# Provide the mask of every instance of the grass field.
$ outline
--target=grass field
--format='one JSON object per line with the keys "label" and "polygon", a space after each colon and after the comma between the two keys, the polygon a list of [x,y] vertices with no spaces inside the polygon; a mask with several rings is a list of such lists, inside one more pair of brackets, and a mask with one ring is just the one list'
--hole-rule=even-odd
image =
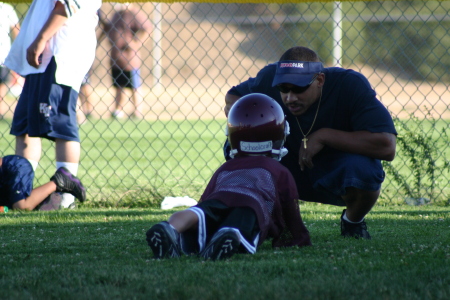
{"label": "grass field", "polygon": [[0,269],[0,284],[1,298],[6,300],[35,299],[359,299],[409,299],[450,299],[450,221],[448,208],[432,206],[413,207],[409,206],[376,206],[366,220],[373,240],[341,239],[339,223],[341,208],[302,202],[301,209],[303,218],[312,238],[313,246],[304,248],[292,248],[272,249],[269,242],[264,243],[255,255],[237,254],[227,261],[205,262],[193,256],[169,260],[153,260],[145,239],[145,232],[153,224],[166,219],[174,210],[164,211],[157,209],[83,209],[48,212],[10,212],[0,215],[0,255],[2,262]]}
{"label": "grass field", "polygon": [[[0,272],[1,299],[295,299],[450,299],[450,274],[448,267],[450,260],[450,211],[448,205],[407,206],[396,204],[403,203],[402,193],[388,176],[385,182],[381,200],[366,220],[373,238],[369,241],[340,238],[339,218],[342,208],[302,202],[302,215],[312,238],[313,246],[299,249],[272,249],[269,242],[264,243],[255,255],[236,255],[230,261],[216,262],[203,262],[196,257],[159,261],[154,260],[145,241],[145,231],[154,224],[168,218],[175,210],[164,211],[157,208],[164,196],[199,196],[213,171],[222,162],[223,122],[219,120],[207,121],[171,121],[163,122],[96,120],[82,125],[80,130],[83,150],[79,176],[88,188],[88,201],[74,210],[47,212],[10,212],[0,215],[0,256],[3,262]],[[52,172],[54,152],[52,143],[44,142],[42,161],[36,175],[35,184],[47,180]],[[14,153],[14,139],[9,134],[9,123],[3,119],[0,123],[2,136],[1,155]],[[432,138],[440,148],[439,153],[446,153],[446,141],[433,130]],[[442,176],[438,184],[444,197],[448,197],[448,177]],[[439,126],[448,131],[448,122],[442,121]],[[436,162],[448,161],[447,155]],[[402,150],[398,149],[397,157],[402,157]],[[407,172],[406,167],[400,167],[400,172]],[[430,124],[426,129],[435,130]],[[448,175],[448,169],[440,174]]]}

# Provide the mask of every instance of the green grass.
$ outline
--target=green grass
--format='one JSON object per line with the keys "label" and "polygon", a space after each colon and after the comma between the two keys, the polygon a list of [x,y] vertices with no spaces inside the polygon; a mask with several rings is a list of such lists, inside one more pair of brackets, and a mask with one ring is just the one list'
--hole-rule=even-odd
{"label": "green grass", "polygon": [[[78,176],[88,189],[88,202],[84,205],[92,207],[139,207],[158,206],[165,196],[188,196],[198,198],[215,169],[223,162],[222,145],[225,139],[223,132],[224,120],[200,121],[164,121],[152,122],[128,120],[123,121],[109,120],[95,120],[84,124],[80,128],[82,153]],[[54,146],[52,142],[43,139],[43,148],[41,161],[35,177],[35,186],[45,183],[52,175],[55,170],[54,163]],[[0,155],[14,154],[14,137],[9,134],[9,122],[0,120],[0,130],[3,134]]]}
{"label": "green grass", "polygon": [[301,207],[302,215],[312,237],[313,247],[272,249],[269,242],[265,242],[255,255],[237,254],[227,261],[203,262],[196,257],[166,260],[153,260],[145,239],[145,232],[152,225],[169,217],[175,210],[164,211],[157,209],[83,209],[49,212],[10,212],[0,215],[0,255],[2,262],[0,269],[1,299],[231,299],[450,299],[450,221],[448,208],[433,206],[412,207],[408,206],[376,206],[366,219],[373,239],[369,241],[341,238],[339,224],[341,208],[302,202]]}
{"label": "green grass", "polygon": [[[187,196],[198,199],[212,174],[224,161],[222,147],[225,137],[223,131],[226,121],[222,119],[209,120],[161,121],[152,122],[129,120],[120,121],[110,120],[91,120],[80,127],[82,146],[81,161],[78,176],[88,188],[88,200],[83,206],[94,208],[120,208],[158,207],[165,196]],[[420,143],[425,144],[431,142],[436,152],[431,163],[423,164],[424,168],[433,163],[435,169],[434,188],[432,192],[425,189],[431,185],[429,177],[417,167],[414,171],[409,164],[409,158],[399,146],[397,149],[397,156],[393,163],[394,168],[412,185],[423,175],[422,182],[426,186],[418,191],[433,194],[433,204],[450,205],[450,172],[449,168],[450,156],[448,149],[450,130],[448,119],[432,121],[411,119],[406,122],[411,131],[431,139]],[[42,159],[36,173],[35,186],[45,183],[52,175],[55,170],[54,163],[54,144],[44,139]],[[394,204],[404,203],[406,195],[399,184],[393,180],[393,175],[388,173],[384,182],[380,200],[381,204],[389,203]],[[14,154],[14,137],[9,134],[10,120],[1,120],[0,125],[1,140],[0,155]],[[419,143],[416,158],[421,161],[426,154]]]}

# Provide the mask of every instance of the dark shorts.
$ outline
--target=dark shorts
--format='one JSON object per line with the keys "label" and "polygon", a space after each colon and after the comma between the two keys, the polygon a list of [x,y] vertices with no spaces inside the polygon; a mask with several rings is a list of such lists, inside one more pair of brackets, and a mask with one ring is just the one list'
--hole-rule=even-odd
{"label": "dark shorts", "polygon": [[[241,252],[253,252],[247,248],[256,249],[256,241],[258,240],[260,231],[256,214],[251,208],[245,207],[229,207],[218,200],[214,199],[210,199],[199,203],[189,209],[192,210],[200,209],[203,213],[205,218],[204,220],[206,232],[205,231],[206,238],[205,240],[207,245],[215,233],[219,231],[222,228],[232,228],[237,229],[245,241],[241,241],[242,243],[240,249]],[[200,234],[198,229],[183,232],[183,250],[189,253],[197,253],[199,250],[198,238]]]}
{"label": "dark shorts", "polygon": [[347,206],[342,198],[346,193],[346,189],[351,187],[368,191],[376,191],[381,189],[381,185],[384,180],[385,176],[380,160],[374,159],[361,155],[353,154],[337,151],[329,151],[313,158],[314,168],[301,171],[297,162],[286,160],[281,161],[285,165],[291,165],[289,169],[294,176],[299,192],[299,198],[302,200],[342,206]]}
{"label": "dark shorts", "polygon": [[30,196],[33,186],[34,172],[32,167],[28,160],[20,156],[14,155],[8,155],[3,158],[0,174],[0,205],[12,208],[13,204]]}
{"label": "dark shorts", "polygon": [[229,207],[218,200],[211,199],[195,205],[204,211],[205,214],[207,227],[207,235],[210,239],[220,228],[227,227],[237,228],[247,240],[253,240],[260,231],[257,220],[256,213],[251,208],[245,207]]}
{"label": "dark shorts", "polygon": [[7,67],[3,66],[0,66],[0,84],[5,83],[7,83],[9,79],[10,75],[10,71]]}
{"label": "dark shorts", "polygon": [[50,140],[60,139],[79,142],[79,136],[78,125],[76,115],[76,108],[78,93],[69,86],[61,85],[55,82],[56,63],[53,57],[50,63],[44,73],[26,75],[23,89],[15,110],[11,130],[11,134],[17,136],[27,134],[31,137],[39,137],[46,138]]}
{"label": "dark shorts", "polygon": [[112,72],[113,86],[115,87],[136,89],[140,87],[142,82],[141,83],[140,71],[137,69],[130,71],[126,71],[116,68],[112,67]]}

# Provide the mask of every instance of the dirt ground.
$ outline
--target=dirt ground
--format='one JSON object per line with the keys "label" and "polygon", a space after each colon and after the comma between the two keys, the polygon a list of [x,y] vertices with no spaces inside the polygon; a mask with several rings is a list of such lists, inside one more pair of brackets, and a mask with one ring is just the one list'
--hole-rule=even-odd
{"label": "dirt ground", "polygon": [[[268,63],[277,60],[258,59],[242,50],[243,43],[262,47],[257,37],[249,35],[231,24],[213,23],[201,18],[198,22],[191,22],[192,11],[198,11],[191,6],[200,4],[175,4],[161,6],[166,25],[161,29],[162,33],[159,44],[147,41],[143,54],[145,58],[142,74],[145,79],[143,92],[146,103],[144,110],[147,119],[197,119],[226,118],[223,112],[224,96],[228,89],[251,76],[255,76],[259,69]],[[434,118],[450,118],[450,90],[443,84],[432,84],[425,82],[406,81],[398,78],[387,72],[373,69],[368,66],[343,66],[360,71],[367,77],[379,96],[379,98],[394,115],[404,118],[412,114],[420,118],[427,116],[427,108]],[[109,111],[113,101],[108,73],[107,54],[108,44],[104,42],[97,51],[97,60],[94,66],[100,80],[96,88],[97,99],[95,106],[99,117],[109,117]],[[151,3],[146,3],[141,7],[152,17],[155,6]],[[160,67],[162,76],[157,79],[153,73],[156,64]],[[274,52],[273,57],[279,57],[284,49],[269,49]],[[129,102],[125,109],[130,112],[133,108]],[[228,7],[223,10],[228,12],[234,8]],[[104,9],[108,12],[108,4],[104,4]],[[157,59],[154,54],[160,53]],[[153,50],[160,49],[159,53]]]}
{"label": "dirt ground", "polygon": [[[223,111],[224,96],[228,89],[251,76],[255,76],[258,70],[270,62],[266,59],[257,59],[243,51],[241,46],[246,43],[254,43],[255,37],[249,36],[231,24],[207,22],[203,20],[192,22],[187,4],[173,4],[163,6],[164,24],[159,41],[147,40],[142,50],[143,62],[141,73],[144,80],[142,92],[145,100],[143,111],[147,120],[189,119],[202,119],[225,118]],[[382,101],[394,116],[407,117],[412,114],[420,118],[427,116],[427,108],[434,118],[450,118],[450,90],[446,85],[402,80],[385,71],[372,69],[368,66],[344,66],[361,72],[367,77]],[[111,47],[105,39],[98,47],[91,77],[94,93],[92,99],[95,109],[94,117],[109,118],[113,108],[114,94],[109,73],[109,59],[108,52]],[[155,3],[144,3],[142,7],[148,14],[150,18],[154,18]],[[15,104],[15,98],[8,97],[3,105],[11,106],[7,115],[11,117]],[[130,100],[124,108],[128,114],[134,109]],[[111,3],[103,3],[103,10],[111,12]],[[279,57],[277,52],[273,57]]]}

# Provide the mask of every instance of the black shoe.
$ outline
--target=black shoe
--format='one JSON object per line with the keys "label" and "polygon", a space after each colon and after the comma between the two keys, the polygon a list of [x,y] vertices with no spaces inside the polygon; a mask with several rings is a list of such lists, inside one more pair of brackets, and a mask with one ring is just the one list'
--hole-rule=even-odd
{"label": "black shoe", "polygon": [[60,167],[50,179],[52,181],[57,185],[57,192],[66,193],[70,193],[82,202],[86,201],[86,190],[79,179],[77,177],[70,173],[70,171],[63,167]]}
{"label": "black shoe", "polygon": [[154,258],[158,259],[167,258],[173,258],[180,257],[179,233],[171,227],[168,222],[164,221],[151,227],[146,234],[146,239],[148,244],[152,250],[154,255]]}
{"label": "black shoe", "polygon": [[240,239],[238,234],[234,230],[230,229],[226,229],[218,232],[214,235],[209,243],[203,251],[198,255],[205,259],[217,260],[230,258],[233,255],[238,252],[238,250],[240,243]]}
{"label": "black shoe", "polygon": [[363,221],[359,223],[351,223],[343,219],[344,213],[345,215],[346,210],[344,209],[342,214],[341,217],[341,236],[348,237],[353,237],[357,239],[361,238],[370,240],[372,238],[367,230],[367,226],[365,222],[366,221]]}

